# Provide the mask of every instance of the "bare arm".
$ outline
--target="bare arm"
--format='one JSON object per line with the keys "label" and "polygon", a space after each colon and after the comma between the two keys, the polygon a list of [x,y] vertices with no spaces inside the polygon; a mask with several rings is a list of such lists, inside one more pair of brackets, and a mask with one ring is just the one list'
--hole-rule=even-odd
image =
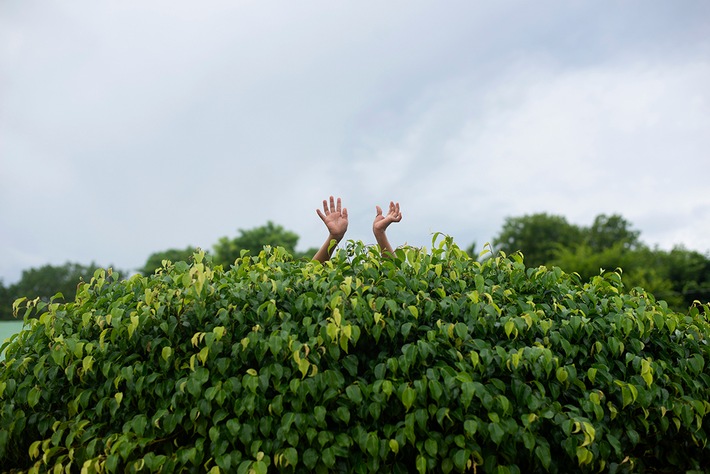
{"label": "bare arm", "polygon": [[390,257],[394,255],[394,251],[386,235],[386,230],[389,225],[394,222],[401,222],[402,216],[399,203],[395,203],[391,201],[387,215],[383,215],[382,209],[378,206],[376,206],[377,213],[373,225],[373,232],[380,248],[383,257]]}
{"label": "bare arm", "polygon": [[[323,199],[323,211],[316,209],[317,214],[325,224],[329,233],[328,237],[324,243],[312,258],[322,263],[330,259],[335,247],[343,238],[348,226],[348,218],[347,209],[342,207],[341,202],[341,198],[337,198],[337,204],[333,196],[330,196],[329,201]],[[335,240],[335,244],[331,245],[332,240]]]}

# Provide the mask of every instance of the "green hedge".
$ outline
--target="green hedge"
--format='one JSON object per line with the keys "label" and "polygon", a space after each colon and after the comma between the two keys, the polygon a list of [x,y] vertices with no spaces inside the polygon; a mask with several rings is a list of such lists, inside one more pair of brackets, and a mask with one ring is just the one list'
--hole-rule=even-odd
{"label": "green hedge", "polygon": [[75,303],[51,303],[39,319],[27,318],[43,303],[18,300],[16,310],[25,312],[26,328],[8,344],[0,378],[0,465],[9,470],[88,472],[426,472],[680,472],[707,469],[710,389],[708,306],[697,305],[686,314],[674,313],[641,289],[624,289],[619,272],[603,273],[586,282],[557,268],[526,268],[521,255],[498,255],[480,263],[468,257],[448,238],[437,238],[431,250],[408,248],[396,250],[396,258],[382,260],[377,250],[352,241],[325,264],[293,259],[282,248],[267,249],[257,256],[242,255],[228,271],[211,265],[203,253],[195,253],[193,264],[167,262],[155,275],[114,282],[109,272],[97,271],[91,282],[80,286]]}

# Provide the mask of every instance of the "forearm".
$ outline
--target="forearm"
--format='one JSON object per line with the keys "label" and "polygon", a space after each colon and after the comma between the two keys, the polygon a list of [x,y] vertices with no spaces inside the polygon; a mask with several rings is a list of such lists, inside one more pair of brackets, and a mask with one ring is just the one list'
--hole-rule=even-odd
{"label": "forearm", "polygon": [[322,263],[330,259],[335,248],[342,238],[331,235],[329,235],[327,239],[316,253],[313,258],[313,260],[316,260]]}
{"label": "forearm", "polygon": [[383,257],[394,257],[394,251],[384,231],[379,232],[374,233],[377,243],[379,246]]}

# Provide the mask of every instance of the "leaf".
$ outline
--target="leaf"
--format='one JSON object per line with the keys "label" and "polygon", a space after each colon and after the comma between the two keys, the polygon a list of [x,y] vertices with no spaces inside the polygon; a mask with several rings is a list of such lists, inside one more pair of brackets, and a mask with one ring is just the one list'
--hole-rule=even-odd
{"label": "leaf", "polygon": [[161,351],[161,355],[162,359],[168,362],[172,354],[172,348],[169,346],[164,346]]}
{"label": "leaf", "polygon": [[416,391],[410,387],[406,387],[403,391],[401,396],[401,400],[407,412],[411,407],[416,399]]}
{"label": "leaf", "polygon": [[464,449],[457,449],[453,456],[453,461],[455,466],[457,470],[462,471],[466,468],[466,464],[469,459],[469,453]]}
{"label": "leaf", "polygon": [[475,390],[475,386],[473,382],[465,382],[461,384],[461,402],[465,410],[468,408],[472,400]]}
{"label": "leaf", "polygon": [[551,461],[551,457],[549,447],[545,444],[539,444],[535,449],[535,454],[542,464],[545,469],[549,470],[550,465]]}
{"label": "leaf", "polygon": [[41,390],[38,386],[34,386],[29,391],[27,397],[27,402],[30,407],[35,407],[39,402],[41,395]]}
{"label": "leaf", "polygon": [[303,454],[303,462],[306,467],[310,470],[314,469],[319,459],[319,456],[316,450],[309,448]]}
{"label": "leaf", "polygon": [[488,430],[492,441],[497,445],[499,445],[505,433],[503,429],[501,428],[500,424],[496,422],[493,422],[488,424]]}
{"label": "leaf", "polygon": [[358,385],[351,385],[346,388],[346,393],[348,397],[353,403],[358,404],[362,404],[362,394],[360,389]]}
{"label": "leaf", "polygon": [[285,465],[288,466],[296,467],[298,463],[298,453],[296,449],[291,447],[285,449],[282,455],[284,460],[286,461]]}
{"label": "leaf", "polygon": [[416,467],[418,473],[423,474],[426,472],[427,464],[426,459],[423,455],[418,455],[416,459]]}
{"label": "leaf", "polygon": [[561,383],[564,383],[568,378],[569,374],[565,367],[559,367],[556,371],[556,376],[557,380]]}
{"label": "leaf", "polygon": [[428,455],[434,458],[437,456],[438,452],[438,444],[435,439],[429,438],[425,441],[424,447]]}
{"label": "leaf", "polygon": [[366,450],[369,455],[374,458],[378,455],[379,449],[379,440],[376,433],[371,432],[367,434],[366,446]]}

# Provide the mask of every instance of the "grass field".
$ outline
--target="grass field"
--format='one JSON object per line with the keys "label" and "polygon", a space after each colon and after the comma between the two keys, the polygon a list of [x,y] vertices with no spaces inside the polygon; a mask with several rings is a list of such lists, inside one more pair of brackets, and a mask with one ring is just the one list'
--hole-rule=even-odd
{"label": "grass field", "polygon": [[[22,329],[23,321],[0,321],[0,347],[7,337],[8,338]],[[3,357],[0,353],[0,360]]]}

